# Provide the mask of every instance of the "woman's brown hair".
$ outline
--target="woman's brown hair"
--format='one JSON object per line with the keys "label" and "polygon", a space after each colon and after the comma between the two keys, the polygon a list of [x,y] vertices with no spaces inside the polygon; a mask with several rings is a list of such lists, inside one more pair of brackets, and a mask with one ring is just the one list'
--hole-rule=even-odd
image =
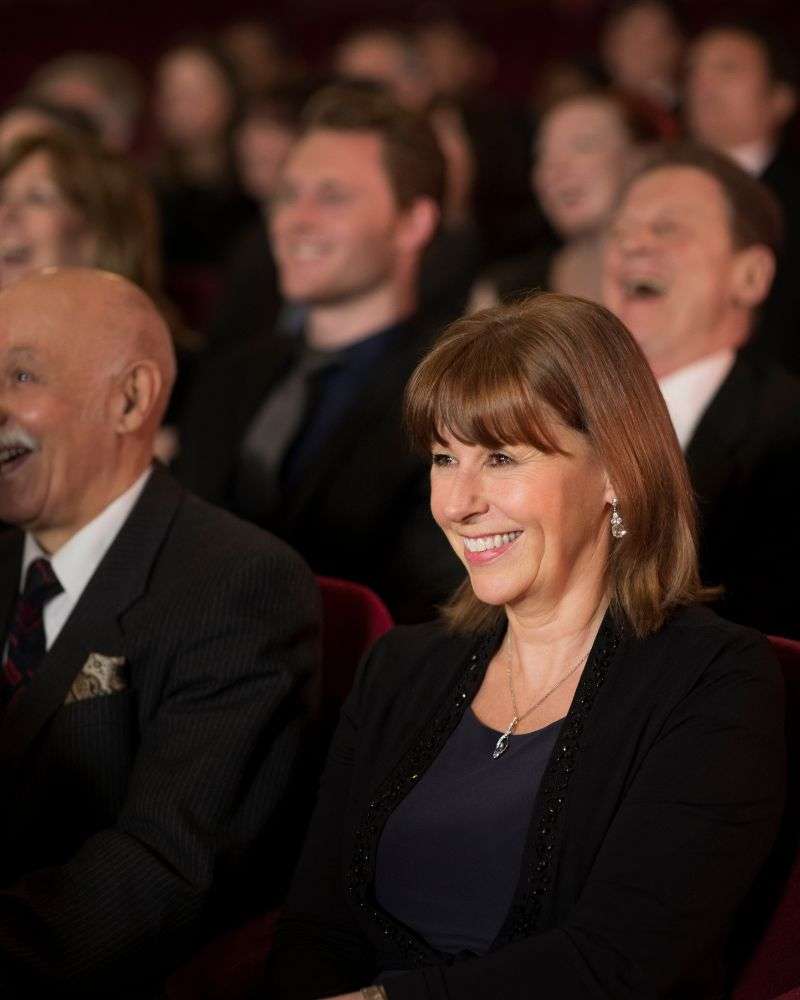
{"label": "woman's brown hair", "polygon": [[[464,443],[495,449],[507,445],[530,444],[549,454],[558,450],[553,430],[558,423],[586,435],[613,485],[628,534],[612,541],[608,569],[608,589],[612,614],[640,637],[658,629],[672,608],[707,596],[700,583],[697,566],[694,499],[687,471],[663,398],[640,349],[621,322],[602,306],[568,295],[540,294],[520,303],[482,311],[454,322],[416,369],[406,391],[406,421],[415,446],[426,452],[447,434]],[[467,580],[442,609],[445,618],[456,631],[480,631],[490,628],[503,616],[503,609],[479,602]]]}
{"label": "woman's brown hair", "polygon": [[144,177],[136,167],[122,155],[106,150],[93,140],[60,133],[49,133],[22,138],[12,145],[0,163],[0,182],[28,158],[40,153],[46,156],[56,183],[63,197],[82,216],[95,238],[97,249],[92,266],[122,275],[140,286],[152,297],[159,299],[161,281],[160,240],[157,211],[153,195]]}

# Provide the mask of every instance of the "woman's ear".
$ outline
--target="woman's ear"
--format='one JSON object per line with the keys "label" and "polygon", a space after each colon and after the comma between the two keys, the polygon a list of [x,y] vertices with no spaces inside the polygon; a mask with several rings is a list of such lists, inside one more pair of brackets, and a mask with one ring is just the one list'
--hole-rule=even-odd
{"label": "woman's ear", "polygon": [[159,398],[162,385],[162,378],[159,366],[147,359],[135,363],[125,370],[120,378],[117,399],[117,409],[115,415],[117,433],[122,434],[137,432],[149,419]]}

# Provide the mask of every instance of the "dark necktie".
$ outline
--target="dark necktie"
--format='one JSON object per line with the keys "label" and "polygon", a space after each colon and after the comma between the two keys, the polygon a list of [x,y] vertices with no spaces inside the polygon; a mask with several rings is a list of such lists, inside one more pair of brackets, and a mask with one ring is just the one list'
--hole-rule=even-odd
{"label": "dark necktie", "polygon": [[45,605],[63,589],[47,559],[37,558],[28,567],[22,593],[18,596],[7,640],[7,647],[0,680],[0,705],[6,706],[20,688],[28,685],[35,670],[43,658],[46,648],[43,614]]}
{"label": "dark necktie", "polygon": [[303,429],[310,406],[314,403],[319,381],[325,372],[331,370],[340,360],[341,352],[322,351],[306,346],[295,364],[269,395],[255,415],[247,431],[241,448],[235,486],[236,501],[240,513],[256,521],[265,519],[279,506],[282,490],[281,467],[288,451]]}

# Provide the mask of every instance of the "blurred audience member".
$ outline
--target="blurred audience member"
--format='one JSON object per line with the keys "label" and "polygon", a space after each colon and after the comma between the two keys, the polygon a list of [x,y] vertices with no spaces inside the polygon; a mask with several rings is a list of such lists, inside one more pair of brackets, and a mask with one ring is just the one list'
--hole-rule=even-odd
{"label": "blurred audience member", "polygon": [[254,208],[241,190],[236,177],[231,139],[239,102],[235,74],[227,59],[210,43],[197,41],[184,44],[170,50],[161,59],[156,73],[155,110],[162,145],[156,178],[156,188],[162,214],[165,259],[169,269],[177,265],[220,264],[244,224],[254,216]]}
{"label": "blurred audience member", "polygon": [[45,64],[32,76],[27,88],[31,95],[62,107],[74,109],[85,114],[95,125],[104,145],[115,151],[130,151],[135,142],[143,105],[143,85],[132,65],[119,57],[107,54],[76,52],[59,57]]}
{"label": "blurred audience member", "polygon": [[334,54],[333,70],[346,79],[380,83],[400,105],[421,113],[430,107],[435,94],[433,78],[416,38],[410,30],[392,25],[362,26],[345,37],[339,44]]}
{"label": "blurred audience member", "polygon": [[532,181],[547,220],[562,242],[560,248],[544,245],[526,255],[497,266],[476,288],[472,303],[474,308],[519,298],[534,289],[545,289],[579,296],[595,301],[601,301],[603,236],[624,181],[635,165],[644,143],[657,135],[647,118],[637,113],[624,98],[607,91],[596,90],[570,96],[556,103],[542,118],[536,143]]}
{"label": "blurred audience member", "polygon": [[712,27],[697,38],[689,52],[685,99],[687,125],[693,138],[733,158],[744,170],[763,181],[780,199],[786,220],[786,240],[779,259],[776,279],[753,342],[800,374],[800,284],[796,278],[800,265],[800,163],[782,142],[782,131],[795,110],[797,99],[797,68],[792,54],[772,35],[746,23]]}
{"label": "blurred audience member", "polygon": [[316,572],[364,581],[384,597],[399,620],[426,617],[461,576],[453,556],[438,537],[427,507],[427,468],[405,446],[400,407],[406,379],[438,329],[417,312],[417,281],[422,252],[436,230],[444,187],[444,160],[427,121],[376,92],[341,86],[320,91],[306,109],[302,135],[290,154],[270,214],[272,240],[284,297],[305,307],[307,320],[302,336],[273,339],[218,359],[198,379],[184,422],[178,472],[195,490],[292,540]]}
{"label": "blurred audience member", "polygon": [[[420,32],[391,25],[362,26],[344,38],[336,50],[332,68],[346,79],[380,83],[398,103],[413,110],[433,111],[432,120],[447,160],[448,180],[443,228],[428,254],[422,272],[424,298],[439,296],[439,285],[457,283],[462,307],[466,302],[467,288],[460,292],[467,271],[474,277],[480,255],[494,257],[506,246],[513,250],[518,232],[527,226],[538,234],[539,227],[525,182],[529,128],[521,112],[486,100],[484,92],[442,93],[435,84],[436,68],[429,62]],[[426,287],[430,278],[436,285],[432,290]]]}
{"label": "blurred audience member", "polygon": [[622,91],[646,100],[655,107],[668,111],[674,111],[678,103],[678,74],[682,56],[684,41],[673,5],[667,0],[623,0],[613,7],[603,28],[600,47],[603,63],[612,84]]}
{"label": "blurred audience member", "polygon": [[630,182],[610,232],[604,279],[606,302],[634,334],[659,381],[698,496],[701,519],[700,565],[704,583],[725,587],[718,607],[726,617],[774,633],[800,637],[800,620],[795,581],[800,558],[800,522],[795,511],[800,480],[797,457],[800,452],[800,384],[782,369],[758,362],[741,351],[772,280],[781,225],[779,206],[768,190],[725,157],[701,147],[679,146],[654,158]]}
{"label": "blurred audience member", "polygon": [[234,67],[241,92],[249,98],[286,83],[295,73],[295,68],[289,55],[287,42],[275,25],[261,19],[249,19],[234,22],[226,27],[219,36],[220,46]]}
{"label": "blurred audience member", "polygon": [[94,122],[82,111],[53,104],[38,98],[23,96],[7,105],[0,114],[0,157],[14,144],[24,138],[56,132],[65,132],[78,137],[97,139],[99,135]]}
{"label": "blurred audience member", "polygon": [[494,53],[455,16],[440,15],[424,20],[416,29],[416,38],[436,95],[449,100],[457,101],[471,97],[485,88],[493,78],[496,67],[496,58]]}
{"label": "blurred audience member", "polygon": [[157,216],[151,192],[142,174],[125,158],[85,139],[54,133],[24,138],[13,144],[0,161],[0,288],[6,287],[32,271],[51,266],[79,266],[96,267],[125,276],[158,299],[160,291],[160,265]]}
{"label": "blurred audience member", "polygon": [[209,330],[210,345],[214,347],[268,335],[275,327],[283,302],[278,286],[277,274],[269,236],[269,212],[286,158],[300,131],[301,112],[311,93],[306,85],[275,90],[247,102],[236,129],[234,138],[238,169],[244,190],[259,206],[261,217],[243,232],[228,261],[221,292]]}

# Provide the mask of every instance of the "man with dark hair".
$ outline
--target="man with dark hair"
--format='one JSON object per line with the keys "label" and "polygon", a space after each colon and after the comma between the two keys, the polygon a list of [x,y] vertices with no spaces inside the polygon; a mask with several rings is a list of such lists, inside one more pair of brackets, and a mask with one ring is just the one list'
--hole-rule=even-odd
{"label": "man with dark hair", "polygon": [[625,191],[608,239],[604,279],[604,299],[635,336],[658,379],[698,496],[701,522],[700,557],[703,582],[724,587],[719,607],[725,616],[777,634],[800,636],[800,621],[794,579],[800,558],[800,522],[796,515],[800,442],[800,384],[781,368],[755,360],[744,351],[757,310],[769,291],[780,234],[780,211],[771,193],[727,158],[706,149],[682,145],[655,157],[634,176]]}
{"label": "man with dark hair", "polygon": [[319,94],[307,109],[302,136],[288,157],[271,211],[272,240],[283,296],[305,309],[303,336],[274,338],[219,359],[199,375],[184,421],[178,473],[193,489],[290,539],[317,572],[363,581],[384,597],[399,620],[423,619],[461,577],[453,555],[434,527],[427,506],[426,464],[409,453],[402,428],[401,405],[405,382],[439,328],[417,313],[419,259],[437,227],[444,167],[436,142],[426,122],[375,92],[337,88]]}
{"label": "man with dark hair", "polygon": [[781,140],[784,128],[797,108],[797,71],[793,54],[772,33],[745,21],[710,27],[693,42],[688,55],[685,94],[686,125],[692,138],[732,158],[740,167],[771,189],[780,201],[786,221],[786,239],[778,259],[778,269],[772,289],[761,311],[761,321],[753,339],[754,345],[772,355],[800,374],[800,286],[796,279],[800,261],[800,165]]}
{"label": "man with dark hair", "polygon": [[0,837],[0,996],[16,1000],[37,995],[136,998],[162,996],[165,977],[212,931],[251,908],[279,900],[301,818],[287,811],[300,750],[304,743],[317,658],[318,595],[308,568],[283,543],[186,493],[164,469],[152,464],[153,444],[175,376],[175,360],[169,331],[146,295],[126,280],[102,271],[51,268],[22,279],[0,294],[0,520],[16,527],[0,536],[0,614],[3,626],[0,678],[0,775],[6,807]]}

